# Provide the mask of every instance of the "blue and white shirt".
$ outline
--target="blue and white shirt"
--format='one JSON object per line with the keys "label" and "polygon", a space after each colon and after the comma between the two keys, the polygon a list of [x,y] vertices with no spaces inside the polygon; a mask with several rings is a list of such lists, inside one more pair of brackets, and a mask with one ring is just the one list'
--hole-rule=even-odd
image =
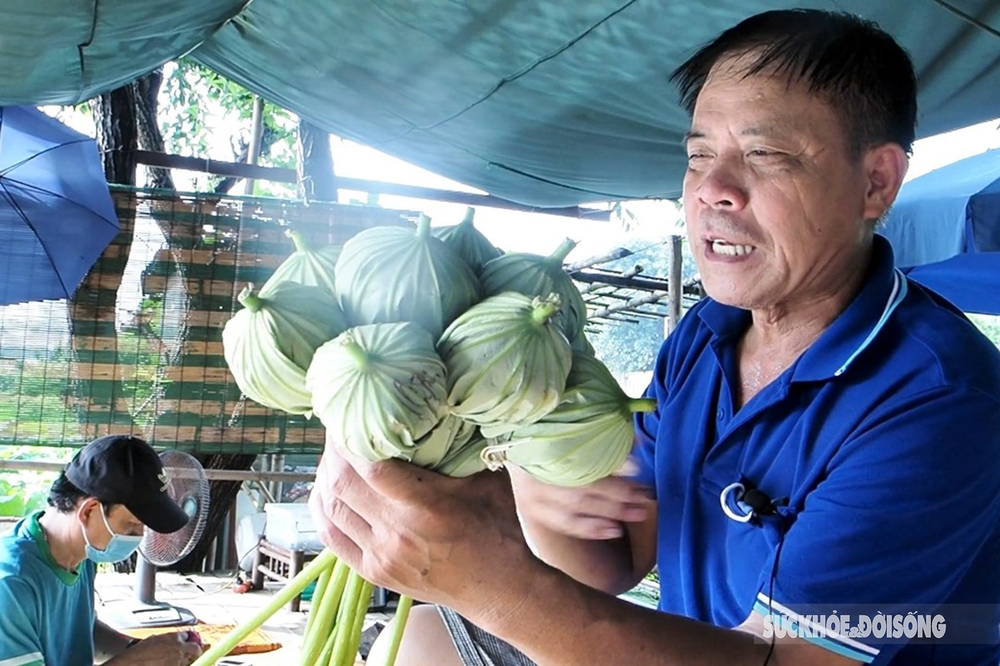
{"label": "blue and white shirt", "polygon": [[39,522],[40,512],[19,521],[11,532],[0,537],[0,666],[94,666],[94,629],[96,617],[94,599],[95,564],[86,559],[73,573],[56,565]]}
{"label": "blue and white shirt", "polygon": [[[727,627],[739,626],[753,610],[807,624],[803,616],[862,608],[904,614],[941,606],[945,618],[968,611],[961,621],[974,623],[972,640],[955,617],[938,644],[895,642],[835,633],[809,640],[865,663],[917,666],[922,664],[997,665],[1000,654],[1000,353],[959,311],[894,270],[890,245],[878,235],[865,284],[852,303],[795,363],[738,411],[734,407],[738,376],[737,343],[750,324],[750,313],[707,300],[692,308],[662,347],[647,395],[658,399],[657,411],[637,417],[638,478],[654,488],[658,502],[658,559],[662,610]],[[780,504],[777,514],[742,523],[726,488],[735,483],[757,489]]]}

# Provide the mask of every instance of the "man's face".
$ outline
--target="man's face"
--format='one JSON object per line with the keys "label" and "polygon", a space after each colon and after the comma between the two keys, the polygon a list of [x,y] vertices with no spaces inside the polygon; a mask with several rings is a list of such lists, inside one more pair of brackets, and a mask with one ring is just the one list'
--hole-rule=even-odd
{"label": "man's face", "polygon": [[831,107],[800,83],[789,85],[784,77],[742,76],[739,59],[719,62],[697,98],[687,148],[689,159],[683,195],[689,240],[707,293],[719,302],[747,309],[785,309],[823,296],[849,279],[871,236],[871,222],[865,222],[867,182],[863,160],[850,160],[843,126]]}
{"label": "man's face", "polygon": [[92,546],[99,550],[105,550],[113,535],[108,530],[109,526],[115,534],[125,536],[142,536],[144,532],[144,525],[123,505],[116,504],[106,511],[107,525],[102,518],[102,505],[98,500],[91,498],[81,508],[81,516],[89,539]]}

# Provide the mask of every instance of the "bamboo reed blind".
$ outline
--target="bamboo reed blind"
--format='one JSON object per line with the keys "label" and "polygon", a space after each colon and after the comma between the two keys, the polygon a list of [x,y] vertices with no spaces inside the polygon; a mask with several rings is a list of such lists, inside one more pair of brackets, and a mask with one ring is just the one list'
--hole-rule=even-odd
{"label": "bamboo reed blind", "polygon": [[294,249],[283,230],[291,225],[313,243],[341,244],[360,230],[373,226],[407,224],[416,214],[371,206],[310,203],[205,194],[191,195],[118,187],[112,189],[122,228],[71,300],[0,307],[0,445],[76,447],[107,433],[134,434],[161,448],[206,453],[311,453],[321,450],[324,435],[318,420],[276,412],[243,398],[224,361],[221,337],[222,327],[239,307],[236,296],[248,281],[260,285]]}

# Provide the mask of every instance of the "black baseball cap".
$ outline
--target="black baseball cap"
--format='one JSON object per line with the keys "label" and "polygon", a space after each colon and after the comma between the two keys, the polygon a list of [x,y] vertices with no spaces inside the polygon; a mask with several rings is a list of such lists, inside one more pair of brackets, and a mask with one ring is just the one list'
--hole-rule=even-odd
{"label": "black baseball cap", "polygon": [[145,525],[157,533],[170,533],[178,531],[188,523],[190,516],[167,494],[168,478],[164,472],[160,457],[148,443],[136,437],[115,435],[100,437],[82,448],[66,466],[65,475],[70,482],[84,492],[106,503],[123,505]]}

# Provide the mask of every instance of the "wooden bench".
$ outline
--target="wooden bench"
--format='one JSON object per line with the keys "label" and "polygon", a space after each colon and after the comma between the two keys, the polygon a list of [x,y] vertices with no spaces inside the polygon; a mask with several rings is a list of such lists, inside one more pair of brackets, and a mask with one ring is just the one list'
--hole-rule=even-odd
{"label": "wooden bench", "polygon": [[[262,538],[257,548],[255,556],[252,574],[253,589],[262,589],[265,577],[271,580],[286,583],[295,577],[304,567],[306,563],[314,559],[319,553],[318,551],[290,550],[274,544]],[[289,602],[288,609],[297,613],[300,609],[301,595],[298,595]]]}

